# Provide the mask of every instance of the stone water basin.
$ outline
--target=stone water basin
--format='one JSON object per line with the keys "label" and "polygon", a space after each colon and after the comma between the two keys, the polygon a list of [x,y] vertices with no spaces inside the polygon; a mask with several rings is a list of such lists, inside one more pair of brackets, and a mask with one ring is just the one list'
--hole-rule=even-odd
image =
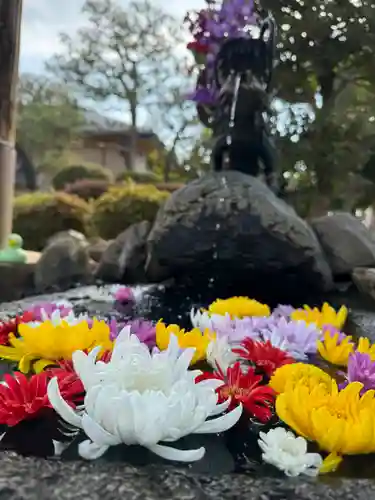
{"label": "stone water basin", "polygon": [[[162,495],[166,498],[189,498],[210,499],[249,498],[262,500],[307,499],[320,497],[329,500],[337,497],[365,499],[370,498],[375,492],[375,455],[352,459],[347,458],[337,473],[312,479],[301,476],[296,479],[286,478],[270,467],[255,465],[252,460],[244,459],[244,447],[251,446],[251,442],[243,444],[243,436],[237,436],[230,431],[225,443],[215,436],[204,443],[207,449],[206,457],[199,464],[174,466],[160,460],[153,460],[136,448],[131,456],[124,457],[128,464],[119,461],[120,457],[115,454],[107,460],[99,460],[94,463],[87,463],[68,455],[64,461],[53,459],[24,458],[9,452],[0,453],[0,497],[9,500],[35,498],[36,476],[42,499],[86,498],[108,500],[120,497],[127,498],[157,499]],[[120,317],[124,314],[139,315],[155,320],[162,318],[167,322],[175,322],[183,326],[189,326],[189,312],[191,307],[201,305],[198,298],[193,299],[182,294],[166,294],[160,286],[135,287],[137,302],[136,311],[116,311],[116,316]],[[113,305],[107,294],[109,287],[85,287],[71,290],[65,293],[27,298],[22,301],[0,304],[0,315],[10,315],[26,309],[33,304],[47,301],[68,300],[74,304],[77,310],[84,311],[101,316],[113,313]],[[351,309],[346,332],[357,336],[364,335],[375,341],[375,303],[353,291],[336,294],[327,299],[335,306],[345,304]]]}

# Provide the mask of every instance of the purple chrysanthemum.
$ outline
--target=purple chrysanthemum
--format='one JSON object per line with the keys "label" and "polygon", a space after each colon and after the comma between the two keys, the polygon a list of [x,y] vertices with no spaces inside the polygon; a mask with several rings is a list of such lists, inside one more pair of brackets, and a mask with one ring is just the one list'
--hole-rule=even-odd
{"label": "purple chrysanthemum", "polygon": [[317,342],[321,337],[321,332],[315,324],[308,324],[303,321],[289,321],[287,318],[283,317],[268,328],[261,331],[261,336],[264,341],[270,341],[272,345],[290,353],[295,359],[305,359],[307,354],[315,354],[317,351]]}
{"label": "purple chrysanthemum", "polygon": [[117,323],[115,319],[108,323],[110,327],[111,333],[111,340],[116,339],[122,329],[127,326],[131,326],[131,333],[137,336],[141,342],[143,342],[150,347],[155,346],[156,342],[156,330],[155,326],[152,322],[141,319],[135,319],[125,323]]}
{"label": "purple chrysanthemum", "polygon": [[289,319],[291,314],[296,310],[293,306],[289,305],[280,304],[273,310],[272,315],[273,317],[278,318],[284,317]]}
{"label": "purple chrysanthemum", "polygon": [[340,385],[340,389],[345,388],[349,383],[354,382],[359,382],[363,384],[363,389],[361,390],[361,394],[367,391],[375,388],[375,362],[372,361],[370,355],[366,353],[355,352],[349,356],[346,378],[345,382]]}
{"label": "purple chrysanthemum", "polygon": [[65,317],[72,311],[72,307],[70,307],[66,304],[52,303],[47,302],[45,303],[40,303],[34,306],[26,312],[31,312],[34,316],[34,321],[43,321],[42,311],[44,311],[47,316],[51,317],[52,313],[59,309],[61,318]]}

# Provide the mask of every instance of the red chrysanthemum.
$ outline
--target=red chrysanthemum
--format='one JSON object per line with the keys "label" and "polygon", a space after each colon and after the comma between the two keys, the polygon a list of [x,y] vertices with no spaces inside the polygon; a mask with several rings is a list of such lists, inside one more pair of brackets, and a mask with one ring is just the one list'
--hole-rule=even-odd
{"label": "red chrysanthemum", "polygon": [[246,373],[242,372],[241,367],[241,363],[237,362],[224,373],[219,367],[217,371],[212,373],[206,372],[196,378],[196,382],[209,379],[217,379],[223,381],[223,385],[218,388],[217,391],[219,398],[219,404],[225,401],[231,396],[231,402],[229,410],[241,403],[242,403],[245,411],[251,416],[263,423],[268,422],[273,414],[273,408],[275,396],[274,390],[268,386],[261,384],[263,380],[262,376],[255,374],[255,369],[251,367],[248,368]]}
{"label": "red chrysanthemum", "polygon": [[20,316],[17,315],[15,318],[10,319],[6,321],[0,321],[0,345],[8,345],[9,335],[12,334],[16,334],[18,329],[18,325],[21,323],[26,323],[30,322],[34,320],[34,316],[32,312],[26,312]]}
{"label": "red chrysanthemum", "polygon": [[286,364],[295,363],[295,360],[286,352],[272,345],[270,341],[263,342],[254,340],[250,338],[245,338],[241,344],[241,348],[233,349],[233,352],[254,365],[265,373],[268,377],[272,376],[276,369]]}
{"label": "red chrysanthemum", "polygon": [[[5,384],[0,384],[0,424],[5,424],[9,426],[14,426],[24,420],[38,416],[42,410],[51,408],[47,393],[47,388],[51,375],[46,372],[39,373],[27,378],[24,374],[16,372],[13,377],[7,373],[4,377]],[[59,387],[62,395],[65,400],[74,407],[74,402],[78,399],[82,392],[82,385],[79,381],[70,379],[69,376],[63,376],[59,377]]]}

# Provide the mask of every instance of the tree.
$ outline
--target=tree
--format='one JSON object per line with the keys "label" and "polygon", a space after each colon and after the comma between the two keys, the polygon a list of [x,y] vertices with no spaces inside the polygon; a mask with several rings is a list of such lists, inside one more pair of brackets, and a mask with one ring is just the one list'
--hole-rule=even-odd
{"label": "tree", "polygon": [[68,88],[61,84],[47,81],[44,77],[28,75],[23,75],[20,80],[19,89],[17,132],[17,141],[23,150],[37,167],[49,167],[48,163],[57,157],[61,157],[69,148],[73,140],[77,138],[83,119],[81,111],[70,95]]}
{"label": "tree", "polygon": [[65,49],[63,53],[54,57],[48,66],[51,71],[60,76],[68,83],[73,84],[86,97],[90,97],[96,101],[111,102],[114,98],[130,116],[131,128],[131,138],[127,163],[130,170],[134,170],[134,158],[136,149],[137,131],[141,114],[148,113],[151,108],[165,110],[169,101],[164,101],[170,87],[176,88],[176,77],[184,78],[184,74],[179,74],[178,55],[176,48],[183,43],[180,24],[175,18],[156,6],[149,0],[135,0],[130,2],[124,11],[114,0],[86,0],[83,10],[88,19],[88,25],[78,30],[75,36],[62,35],[61,39]]}
{"label": "tree", "polygon": [[367,0],[263,0],[264,6],[272,11],[281,29],[279,42],[280,60],[274,75],[279,98],[283,100],[283,126],[279,138],[281,165],[284,171],[288,170],[291,176],[309,186],[311,194],[310,214],[324,213],[333,206],[344,205],[349,195],[346,190],[355,182],[359,186],[362,169],[368,158],[370,144],[375,144],[375,126],[372,114],[375,102],[375,83],[373,79],[373,63],[375,55],[375,5]]}

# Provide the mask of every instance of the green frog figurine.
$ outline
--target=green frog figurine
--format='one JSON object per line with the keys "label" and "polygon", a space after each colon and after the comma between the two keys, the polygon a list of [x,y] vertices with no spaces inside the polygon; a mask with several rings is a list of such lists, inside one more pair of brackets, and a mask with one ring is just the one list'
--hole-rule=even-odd
{"label": "green frog figurine", "polygon": [[0,250],[0,262],[11,262],[26,263],[27,259],[27,254],[22,248],[23,244],[23,240],[21,236],[17,234],[11,234],[8,238],[8,245],[4,249]]}

